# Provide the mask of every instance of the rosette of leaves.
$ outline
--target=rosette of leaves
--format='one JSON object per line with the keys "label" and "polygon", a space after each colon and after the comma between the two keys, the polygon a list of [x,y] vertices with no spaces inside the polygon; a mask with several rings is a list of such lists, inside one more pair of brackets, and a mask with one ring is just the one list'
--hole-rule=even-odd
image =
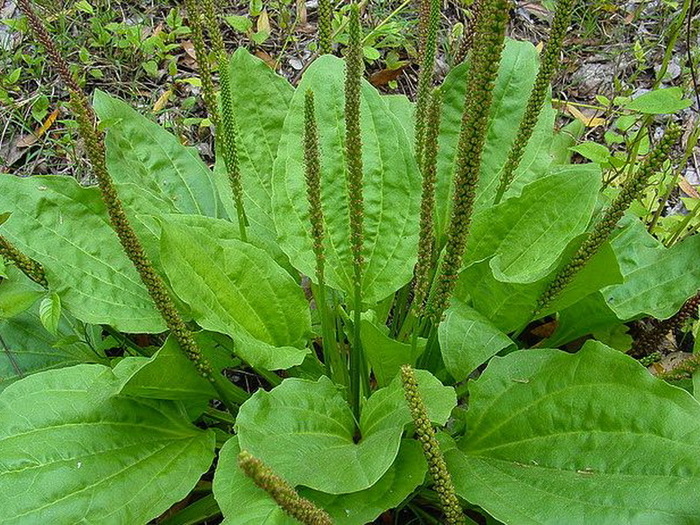
{"label": "rosette of leaves", "polygon": [[[445,427],[437,436],[458,496],[469,508],[508,523],[693,523],[700,520],[699,404],[689,393],[655,378],[624,353],[623,322],[644,316],[671,317],[698,289],[698,236],[665,249],[630,215],[542,315],[558,314],[558,329],[536,350],[510,334],[528,319],[543,289],[576,250],[596,219],[602,194],[598,165],[553,163],[553,111],[548,99],[507,194],[493,207],[498,180],[537,73],[537,52],[531,44],[510,40],[506,45],[494,90],[474,215],[457,291],[433,339],[410,345],[411,329],[394,325],[394,313],[407,296],[399,291],[411,282],[417,250],[421,183],[413,151],[413,105],[406,97],[384,96],[364,81],[361,90],[364,216],[361,341],[375,384],[355,419],[342,386],[325,376],[312,342],[319,332],[316,309],[305,297],[301,276],[315,276],[302,147],[305,92],[315,92],[319,137],[326,282],[337,313],[353,294],[353,259],[347,215],[343,105],[344,61],[329,55],[315,60],[295,87],[243,49],[230,57],[231,95],[236,112],[241,180],[249,225],[247,242],[240,240],[236,211],[224,171],[207,167],[194,150],[116,98],[96,92],[93,102],[106,136],[108,167],[131,222],[214,368],[256,372],[271,385],[254,391],[234,415],[208,406],[218,395],[192,368],[171,339],[157,337],[165,327],[111,229],[98,191],[67,177],[0,175],[0,213],[9,212],[0,234],[44,270],[47,288],[27,278],[8,260],[0,268],[0,482],[2,523],[148,523],[185,498],[173,515],[196,523],[221,513],[228,524],[293,523],[289,517],[236,466],[239,450],[246,450],[339,524],[364,524],[393,508],[396,520],[424,512],[439,516],[420,445],[415,439],[398,372],[403,364],[417,364],[426,345],[438,348],[440,359],[415,371],[431,424]],[[443,82],[436,189],[436,250],[442,249],[469,61],[454,68]],[[556,348],[591,333],[596,338],[574,354]],[[337,346],[348,345],[348,315],[338,314]],[[212,490],[199,481],[217,458]],[[467,411],[457,403],[457,394],[470,394]],[[145,349],[132,334],[152,334]]]}

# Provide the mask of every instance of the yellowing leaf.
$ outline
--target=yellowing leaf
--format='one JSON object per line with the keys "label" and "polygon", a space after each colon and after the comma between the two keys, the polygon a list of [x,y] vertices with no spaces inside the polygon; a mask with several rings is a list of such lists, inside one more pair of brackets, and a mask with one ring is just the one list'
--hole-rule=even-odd
{"label": "yellowing leaf", "polygon": [[574,106],[570,104],[565,104],[563,110],[567,112],[572,116],[583,123],[587,127],[595,127],[603,125],[607,122],[604,118],[593,116],[587,116]]}
{"label": "yellowing leaf", "polygon": [[152,111],[155,113],[163,109],[172,95],[173,93],[172,89],[168,89],[158,98],[153,107]]}

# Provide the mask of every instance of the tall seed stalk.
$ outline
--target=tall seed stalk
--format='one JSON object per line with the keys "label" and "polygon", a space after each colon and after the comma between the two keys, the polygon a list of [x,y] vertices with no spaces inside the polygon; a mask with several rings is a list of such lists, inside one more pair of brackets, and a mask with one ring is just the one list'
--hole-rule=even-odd
{"label": "tall seed stalk", "polygon": [[[658,144],[645,160],[638,170],[624,182],[618,195],[604,212],[602,217],[595,225],[569,262],[559,270],[554,278],[540,296],[530,318],[535,319],[552,303],[571,282],[578,273],[609,238],[620,220],[633,202],[641,195],[653,174],[659,170],[667,159],[671,149],[680,137],[681,130],[677,125],[673,124],[667,128],[666,132]],[[526,327],[522,326],[518,333]]]}
{"label": "tall seed stalk", "polygon": [[339,353],[335,334],[333,314],[328,309],[324,271],[324,217],[321,202],[321,164],[318,129],[315,113],[314,93],[309,89],[305,94],[304,133],[304,153],[305,173],[313,249],[316,261],[316,274],[317,284],[312,286],[317,309],[321,322],[324,362],[329,376],[338,384],[347,385],[347,367]]}
{"label": "tall seed stalk", "polygon": [[[228,60],[222,33],[219,25],[218,14],[213,0],[188,0],[194,12],[200,15],[194,19],[203,21],[203,28],[193,34],[194,38],[203,37],[204,27],[211,40],[213,51],[219,69],[221,111],[208,109],[216,122],[216,144],[222,154],[236,210],[240,236],[243,241],[247,241],[247,230],[248,222],[244,207],[243,191],[238,152],[238,137],[233,100],[231,95],[232,89],[232,83]],[[214,93],[205,93],[205,101],[209,100],[208,105],[216,106]],[[213,83],[205,85],[203,80],[203,88],[213,90]],[[195,46],[205,49],[205,44],[201,42]]]}
{"label": "tall seed stalk", "polygon": [[318,30],[319,50],[321,54],[332,54],[332,25],[333,15],[332,0],[318,0],[318,9],[317,7],[318,20],[317,24]]}
{"label": "tall seed stalk", "polygon": [[484,3],[479,17],[468,80],[454,175],[454,193],[445,249],[434,292],[431,296],[427,308],[427,313],[436,326],[439,322],[449,303],[461,267],[465,247],[470,227],[490,109],[493,97],[493,90],[503,50],[509,5],[507,0],[494,0]]}
{"label": "tall seed stalk", "polygon": [[199,374],[211,383],[231,411],[236,411],[236,404],[242,403],[249,397],[248,393],[231,383],[213,369],[210,363],[202,352],[178,311],[162,279],[155,270],[135,232],[129,222],[106,165],[104,135],[97,125],[97,119],[85,95],[49,34],[40,18],[33,9],[29,0],[18,0],[18,4],[24,13],[35,36],[45,49],[50,61],[69,90],[71,106],[76,116],[79,133],[85,143],[85,147],[113,228],[126,254],[134,265],[153,302],[187,358],[191,361]]}
{"label": "tall seed stalk", "polygon": [[45,288],[48,288],[48,282],[46,278],[45,272],[41,264],[27,256],[18,249],[7,239],[0,234],[0,258],[12,263],[30,279]]}
{"label": "tall seed stalk", "polygon": [[347,177],[349,208],[350,242],[353,259],[353,278],[354,282],[353,305],[353,346],[350,356],[350,380],[351,402],[355,415],[359,416],[360,402],[365,381],[363,370],[365,366],[360,334],[362,302],[363,248],[364,240],[363,227],[364,211],[362,145],[360,119],[361,82],[364,65],[363,61],[359,7],[354,2],[351,7],[348,30],[349,34],[349,43],[346,60],[345,107]]}
{"label": "tall seed stalk", "polygon": [[416,99],[415,122],[415,148],[418,165],[421,166],[425,143],[425,136],[427,109],[430,97],[430,92],[434,79],[435,61],[437,46],[437,35],[441,9],[441,0],[421,0],[420,17],[419,23],[421,28],[420,43],[419,57],[421,62]]}
{"label": "tall seed stalk", "polygon": [[573,0],[558,0],[549,38],[543,49],[540,67],[515,139],[511,148],[502,172],[494,203],[498,204],[512,182],[515,172],[521,161],[526,147],[532,135],[546,98],[552,78],[560,62],[560,55],[563,41],[570,23],[573,6]]}

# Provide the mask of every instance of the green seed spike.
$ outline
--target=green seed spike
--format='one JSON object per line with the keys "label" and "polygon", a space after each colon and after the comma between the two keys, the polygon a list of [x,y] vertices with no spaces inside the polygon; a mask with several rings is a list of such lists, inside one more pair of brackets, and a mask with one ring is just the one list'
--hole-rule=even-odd
{"label": "green seed spike", "polygon": [[319,145],[317,124],[315,114],[314,93],[309,89],[305,95],[305,114],[304,147],[305,173],[307,188],[307,196],[309,203],[311,230],[313,241],[313,248],[317,263],[317,277],[319,282],[323,281],[324,273],[324,254],[323,241],[324,237],[323,214],[321,203],[320,182],[321,176]]}
{"label": "green seed spike", "polygon": [[40,263],[30,258],[21,252],[4,237],[0,235],[0,257],[5,260],[11,262],[30,279],[45,288],[48,288],[48,282],[46,278],[44,270]]}
{"label": "green seed spike", "polygon": [[597,252],[608,239],[619,221],[635,199],[639,197],[645,188],[651,176],[660,170],[671,149],[680,137],[681,130],[677,125],[673,124],[668,127],[664,136],[637,171],[625,181],[620,192],[574,255],[570,262],[563,267],[541,295],[531,318],[536,319],[568,285],[574,277]]}
{"label": "green seed spike", "polygon": [[415,124],[416,136],[415,142],[416,156],[419,166],[422,166],[422,159],[425,143],[426,110],[429,102],[431,87],[434,79],[435,59],[437,44],[437,35],[441,9],[441,0],[421,0],[420,24],[425,27],[424,33],[421,37],[420,50],[421,67],[418,82],[416,101],[416,120]]}
{"label": "green seed spike", "polygon": [[317,310],[321,321],[324,362],[330,375],[338,384],[347,385],[347,366],[343,361],[338,351],[332,320],[326,305],[324,266],[324,219],[321,201],[321,168],[318,129],[315,113],[314,93],[309,89],[305,95],[304,155],[305,165],[305,172],[313,248],[316,260],[316,270],[317,286],[313,287]]}
{"label": "green seed spike", "polygon": [[441,104],[442,98],[439,89],[434,89],[431,95],[428,110],[426,126],[425,148],[422,169],[422,192],[418,254],[418,258],[415,271],[414,304],[419,312],[423,312],[424,302],[427,296],[430,283],[430,271],[433,264],[435,235],[434,226],[435,188],[437,169],[438,137],[439,133]]}
{"label": "green seed spike", "polygon": [[543,49],[540,67],[515,139],[512,146],[502,172],[495,199],[495,205],[499,203],[513,180],[514,174],[519,165],[528,142],[531,137],[546,98],[547,92],[554,74],[560,62],[560,54],[564,38],[569,25],[573,8],[573,0],[558,0],[549,38]]}
{"label": "green seed spike", "polygon": [[425,405],[418,390],[418,386],[414,371],[409,365],[403,365],[401,369],[401,378],[405,397],[414,423],[416,435],[422,446],[424,454],[428,464],[430,474],[439,497],[442,508],[446,518],[445,523],[452,525],[465,524],[465,517],[463,511],[456,495],[455,489],[443,455],[436,437],[436,433],[428,416]]}
{"label": "green seed spike", "polygon": [[319,0],[318,3],[318,23],[317,21],[318,29],[319,49],[321,54],[332,54],[332,44],[331,40],[332,34],[332,28],[333,10],[331,0]]}
{"label": "green seed spike", "polygon": [[480,14],[470,68],[460,135],[457,150],[454,179],[454,192],[451,217],[447,233],[447,241],[435,291],[428,304],[427,313],[437,325],[447,307],[459,273],[470,226],[489,114],[493,96],[493,90],[504,44],[505,32],[508,21],[508,0],[492,0],[484,4]]}
{"label": "green seed spike", "polygon": [[485,0],[475,0],[472,4],[469,19],[465,25],[461,42],[454,59],[454,66],[458,65],[465,61],[473,45],[475,31],[477,24],[480,10]]}
{"label": "green seed spike", "polygon": [[362,145],[360,119],[361,83],[364,64],[363,60],[359,9],[356,3],[350,8],[349,30],[349,43],[346,58],[345,107],[347,180],[349,208],[350,242],[353,261],[354,296],[352,305],[354,314],[353,325],[353,346],[350,356],[350,398],[354,413],[359,417],[360,403],[362,387],[367,385],[363,378],[364,360],[360,336],[360,328],[362,300],[363,246],[364,242],[363,229],[364,211]]}
{"label": "green seed spike", "polygon": [[245,474],[249,478],[260,488],[267,492],[287,514],[306,525],[332,525],[333,521],[327,513],[308,500],[302,497],[283,479],[276,474],[260,460],[246,451],[240,451],[238,458],[238,464]]}
{"label": "green seed spike", "polygon": [[192,32],[192,39],[196,55],[202,86],[203,99],[210,119],[216,130],[220,123],[219,109],[216,100],[216,96],[215,87],[212,74],[211,65],[204,38],[204,30],[201,11],[198,6],[196,0],[186,0],[185,3]]}
{"label": "green seed spike", "polygon": [[163,281],[153,267],[145,252],[144,248],[130,224],[106,166],[105,149],[103,132],[97,127],[95,114],[64,60],[40,19],[31,7],[29,0],[18,0],[18,4],[27,17],[29,24],[37,39],[45,48],[51,62],[70,91],[71,97],[71,106],[76,116],[79,133],[85,144],[85,148],[94,173],[113,228],[126,254],[134,265],[164,321],[178,342],[181,349],[193,364],[200,375],[212,383],[223,401],[232,409],[249,397],[248,393],[232,384],[221,375],[214,372],[209,362],[203,354],[179,313]]}
{"label": "green seed spike", "polygon": [[227,55],[222,33],[219,26],[216,8],[212,0],[198,0],[203,9],[203,18],[205,22],[207,31],[211,39],[213,50],[217,60],[220,78],[221,96],[221,113],[220,124],[216,131],[216,141],[222,152],[236,209],[240,235],[242,240],[247,241],[246,227],[248,223],[244,207],[242,183],[238,156],[237,133],[233,103],[231,92],[232,87]]}
{"label": "green seed spike", "polygon": [[364,208],[362,184],[363,184],[362,144],[360,124],[360,102],[361,80],[364,66],[362,53],[359,17],[359,8],[354,4],[350,12],[349,33],[349,45],[346,59],[345,106],[346,139],[347,172],[349,199],[351,243],[355,269],[355,277],[359,284],[363,262],[363,226]]}

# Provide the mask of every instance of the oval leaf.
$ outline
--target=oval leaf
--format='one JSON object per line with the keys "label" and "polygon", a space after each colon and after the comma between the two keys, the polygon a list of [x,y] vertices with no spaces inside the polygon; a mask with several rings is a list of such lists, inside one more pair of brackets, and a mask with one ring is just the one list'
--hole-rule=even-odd
{"label": "oval leaf", "polygon": [[[309,214],[303,163],[304,96],[308,88],[314,91],[322,157],[321,197],[325,223],[326,280],[329,285],[349,293],[354,289],[353,268],[351,252],[346,177],[344,106],[344,61],[326,54],[314,61],[307,71],[295,93],[285,124],[274,172],[273,191],[275,218],[280,244],[294,266],[306,275],[314,276],[316,266],[310,230]],[[411,279],[417,251],[418,222],[421,181],[404,129],[374,87],[363,81],[361,96],[361,119],[364,171],[364,243],[363,302],[372,303],[385,298]]]}
{"label": "oval leaf", "polygon": [[73,367],[39,373],[13,384],[0,394],[0,489],[3,495],[3,504],[0,508],[0,520],[3,524],[40,523],[146,523],[186,496],[213,461],[214,432],[201,430],[190,424],[180,405],[169,402],[122,397],[105,398],[91,394],[96,382],[102,380],[106,388],[109,380],[108,368],[100,365],[80,365]]}
{"label": "oval leaf", "polygon": [[[292,485],[302,485],[331,494],[342,494],[360,491],[371,487],[382,477],[393,463],[398,453],[404,426],[412,421],[398,376],[388,387],[375,392],[363,407],[360,420],[361,440],[355,444],[354,437],[356,428],[352,412],[336,386],[326,376],[315,382],[293,378],[288,379],[270,392],[259,390],[241,406],[236,425],[241,447],[262,460]],[[456,401],[454,390],[444,386],[428,372],[416,371],[420,390],[432,420],[439,424],[445,424]]]}
{"label": "oval leaf", "polygon": [[556,523],[587,524],[653,523],[660,524],[697,523],[700,519],[700,494],[696,489],[700,479],[700,406],[687,392],[654,378],[634,360],[597,342],[589,342],[576,355],[554,350],[524,350],[493,360],[483,375],[472,385],[467,424],[470,432],[459,443],[460,450],[448,451],[447,458],[458,493],[505,523],[532,524]]}
{"label": "oval leaf", "polygon": [[[538,69],[537,51],[531,43],[508,40],[504,49],[497,79],[494,88],[486,139],[483,152],[480,178],[477,191],[476,210],[490,206],[493,202],[499,182],[500,173],[506,161],[511,144],[517,134],[518,124],[522,118]],[[454,165],[464,106],[469,64],[465,63],[453,69],[446,78],[441,88],[443,96],[443,105],[439,139],[438,174],[436,186],[436,230],[439,236],[444,234],[449,218]],[[547,100],[523,157],[507,195],[516,195],[525,184],[547,173],[546,169],[552,160],[548,151],[552,138],[555,112]]]}
{"label": "oval leaf", "polygon": [[157,333],[165,330],[165,325],[132,264],[124,253],[107,217],[107,213],[97,188],[81,188],[72,177],[38,176],[22,178],[9,175],[0,175],[0,209],[13,209],[12,217],[3,225],[3,234],[23,252],[43,265],[52,290],[60,296],[63,307],[78,319],[91,324],[108,324],[120,331],[134,333]]}
{"label": "oval leaf", "polygon": [[301,289],[293,279],[262,250],[239,240],[205,238],[181,223],[169,223],[162,219],[161,260],[173,290],[181,300],[190,306],[194,320],[205,329],[229,335],[234,339],[236,354],[252,366],[270,370],[287,368],[300,364],[309,352],[305,347],[311,329],[309,307]]}

